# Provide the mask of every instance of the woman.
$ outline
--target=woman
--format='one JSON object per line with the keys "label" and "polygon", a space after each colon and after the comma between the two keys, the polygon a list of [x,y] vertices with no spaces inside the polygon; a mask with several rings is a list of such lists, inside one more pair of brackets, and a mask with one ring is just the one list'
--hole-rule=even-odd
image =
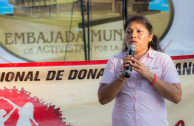
{"label": "woman", "polygon": [[[127,20],[124,26],[125,34],[125,50],[122,52],[110,58],[108,62],[101,80],[100,85],[98,92],[99,101],[102,105],[111,102],[115,97],[115,104],[113,109],[112,118],[112,126],[168,126],[166,106],[165,105],[165,98],[175,103],[179,103],[181,99],[182,94],[180,81],[175,67],[170,57],[165,54],[160,52],[161,50],[158,39],[152,32],[152,25],[145,17],[141,16],[133,16]],[[133,57],[127,55],[128,49],[127,48],[129,44],[133,44],[137,47]],[[124,69],[130,65],[132,66],[132,70],[130,78],[126,78],[124,75],[125,71]]]}

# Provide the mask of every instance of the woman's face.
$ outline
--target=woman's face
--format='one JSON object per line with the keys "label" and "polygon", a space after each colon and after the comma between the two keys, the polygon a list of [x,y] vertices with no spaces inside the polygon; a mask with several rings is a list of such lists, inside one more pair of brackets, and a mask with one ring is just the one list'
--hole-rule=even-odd
{"label": "woman's face", "polygon": [[128,25],[125,32],[125,43],[128,48],[128,45],[132,44],[136,45],[136,52],[139,52],[144,51],[144,52],[148,50],[148,43],[152,40],[153,34],[150,35],[150,34],[146,27],[142,24],[136,21],[134,21],[129,24]]}

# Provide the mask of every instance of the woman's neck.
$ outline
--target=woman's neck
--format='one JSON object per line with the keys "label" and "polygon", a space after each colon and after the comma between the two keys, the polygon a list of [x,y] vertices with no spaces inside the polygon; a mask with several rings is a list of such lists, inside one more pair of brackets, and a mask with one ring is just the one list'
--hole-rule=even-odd
{"label": "woman's neck", "polygon": [[134,58],[139,60],[144,54],[145,56],[145,54],[148,50],[149,49],[142,51],[137,51],[139,52],[136,51],[134,55]]}

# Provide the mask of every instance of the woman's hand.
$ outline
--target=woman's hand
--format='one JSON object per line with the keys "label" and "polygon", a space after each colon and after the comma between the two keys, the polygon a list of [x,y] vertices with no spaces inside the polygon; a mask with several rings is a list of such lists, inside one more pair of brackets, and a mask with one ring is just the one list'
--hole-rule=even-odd
{"label": "woman's hand", "polygon": [[[123,64],[124,68],[128,67],[130,64],[132,66],[132,70],[133,70],[141,74],[143,78],[144,77],[146,79],[147,79],[151,76],[153,76],[153,73],[150,72],[143,63],[133,57],[130,56],[132,55],[126,55],[124,59],[124,60]],[[124,72],[125,69],[123,71],[124,74],[125,70]]]}
{"label": "woman's hand", "polygon": [[141,62],[133,57],[132,56],[130,63],[131,67],[132,65],[132,70],[133,70],[140,73],[142,76],[143,77],[146,79],[151,75],[153,75],[153,73],[151,73],[145,65]]}
{"label": "woman's hand", "polygon": [[123,75],[125,75],[125,68],[129,66],[131,61],[131,55],[126,55],[123,60],[123,68],[124,66],[123,71]]}

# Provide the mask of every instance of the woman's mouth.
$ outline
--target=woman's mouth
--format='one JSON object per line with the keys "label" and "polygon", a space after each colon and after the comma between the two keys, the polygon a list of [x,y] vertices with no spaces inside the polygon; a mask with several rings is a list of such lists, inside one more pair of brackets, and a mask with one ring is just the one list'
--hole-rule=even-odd
{"label": "woman's mouth", "polygon": [[137,43],[137,41],[132,41],[129,43],[133,44]]}

